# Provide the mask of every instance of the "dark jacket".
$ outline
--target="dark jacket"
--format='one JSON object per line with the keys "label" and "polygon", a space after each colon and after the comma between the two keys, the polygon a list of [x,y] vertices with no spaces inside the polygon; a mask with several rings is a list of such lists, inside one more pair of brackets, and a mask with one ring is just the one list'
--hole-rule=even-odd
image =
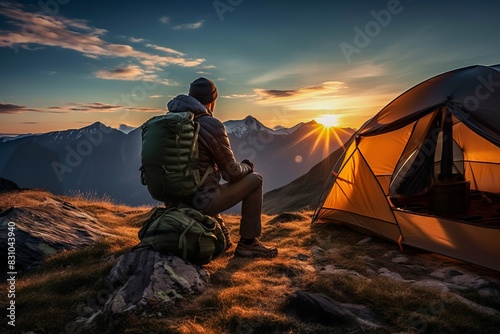
{"label": "dark jacket", "polygon": [[200,210],[204,209],[211,201],[222,178],[228,182],[236,182],[252,171],[252,169],[249,165],[237,162],[235,158],[224,126],[221,121],[214,117],[210,111],[196,99],[187,95],[179,95],[167,103],[167,107],[170,112],[181,112],[190,111],[194,113],[195,119],[200,124],[199,139],[199,162],[200,174],[202,177],[211,165],[214,169],[207,177],[204,183],[201,185],[189,204]]}

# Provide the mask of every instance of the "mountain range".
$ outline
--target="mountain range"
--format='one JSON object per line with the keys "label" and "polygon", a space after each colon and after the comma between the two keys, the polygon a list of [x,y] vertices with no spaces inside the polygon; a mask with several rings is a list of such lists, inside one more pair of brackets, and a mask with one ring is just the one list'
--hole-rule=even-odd
{"label": "mountain range", "polygon": [[[140,184],[139,174],[141,147],[141,128],[136,128],[127,134],[98,122],[79,129],[73,129],[33,135],[28,134],[20,136],[0,139],[0,177],[11,180],[23,188],[44,188],[55,194],[69,194],[80,193],[95,196],[108,196],[116,202],[131,205],[154,204],[146,188]],[[264,191],[282,187],[309,171],[312,167],[338,148],[351,137],[355,130],[348,128],[333,128],[329,130],[314,121],[298,124],[291,128],[269,129],[251,115],[242,120],[233,120],[224,122],[232,148],[238,161],[249,159],[254,163],[256,171],[264,176]]]}

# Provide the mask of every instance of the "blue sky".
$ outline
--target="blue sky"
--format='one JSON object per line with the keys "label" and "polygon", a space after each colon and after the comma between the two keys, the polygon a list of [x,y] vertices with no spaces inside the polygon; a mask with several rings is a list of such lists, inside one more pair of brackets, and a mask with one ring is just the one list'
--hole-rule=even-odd
{"label": "blue sky", "polygon": [[0,2],[0,133],[32,133],[83,127],[98,120],[113,127],[138,126],[151,117],[165,111],[165,103],[178,94],[186,93],[190,82],[200,76],[212,78],[220,90],[215,113],[222,120],[241,119],[250,113],[269,126],[292,126],[301,121],[308,121],[323,114],[336,114],[341,126],[358,127],[393,99],[412,86],[434,75],[460,67],[476,64],[490,65],[500,63],[500,46],[497,42],[500,22],[497,17],[500,7],[498,1],[427,1],[423,0],[379,1],[289,1],[235,0],[143,1],[139,2],[64,0],[35,1]]}

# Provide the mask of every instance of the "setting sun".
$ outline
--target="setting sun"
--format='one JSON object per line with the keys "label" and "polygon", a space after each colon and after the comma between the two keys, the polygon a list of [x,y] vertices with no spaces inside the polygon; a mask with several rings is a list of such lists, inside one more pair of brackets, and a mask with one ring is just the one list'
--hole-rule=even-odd
{"label": "setting sun", "polygon": [[339,120],[338,115],[332,114],[325,114],[323,115],[318,116],[320,117],[315,118],[316,121],[326,127],[335,127],[339,126]]}

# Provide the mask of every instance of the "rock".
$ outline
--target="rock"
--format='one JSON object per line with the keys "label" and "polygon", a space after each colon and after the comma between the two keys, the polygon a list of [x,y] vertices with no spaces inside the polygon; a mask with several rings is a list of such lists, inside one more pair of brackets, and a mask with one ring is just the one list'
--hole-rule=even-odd
{"label": "rock", "polygon": [[[107,289],[100,307],[93,309],[87,307],[82,308],[79,318],[75,321],[78,333],[101,332],[103,324],[111,325],[113,319],[121,315],[126,315],[131,312],[144,317],[158,317],[161,313],[157,307],[168,308],[191,295],[198,294],[204,291],[209,281],[209,273],[203,267],[191,264],[174,255],[162,254],[152,248],[147,247],[133,250],[121,256],[106,278],[105,285]],[[89,315],[89,310],[93,311]]]}
{"label": "rock", "polygon": [[161,253],[151,248],[140,248],[131,251],[121,256],[106,278],[105,285],[108,289],[99,307],[90,315],[86,312],[76,320],[78,333],[103,332],[102,324],[110,324],[114,318],[120,315],[132,312],[141,317],[164,317],[163,313],[159,313],[158,307],[170,307],[191,295],[198,294],[205,290],[209,280],[209,273],[203,267],[192,264],[176,256]]}
{"label": "rock", "polygon": [[428,288],[436,290],[443,292],[449,292],[450,290],[447,285],[437,280],[426,279],[414,282],[414,285],[419,287]]}
{"label": "rock", "polygon": [[92,215],[63,201],[48,197],[37,207],[14,207],[0,213],[0,249],[7,249],[7,227],[15,225],[14,229],[16,248],[16,269],[19,271],[33,269],[37,267],[43,259],[59,251],[75,249],[94,244],[103,237],[113,235],[113,230],[103,225]]}
{"label": "rock", "polygon": [[483,279],[478,275],[470,273],[463,273],[465,274],[455,276],[450,279],[450,282],[457,285],[473,289],[479,289],[484,287],[488,285],[490,283],[484,279]]}
{"label": "rock", "polygon": [[450,278],[458,275],[462,275],[463,273],[460,269],[453,267],[443,267],[431,273],[430,276],[444,280],[446,280],[450,279]]}
{"label": "rock", "polygon": [[370,262],[374,261],[374,258],[367,255],[362,255],[364,256],[357,256],[356,259],[357,259],[364,262]]}
{"label": "rock", "polygon": [[439,278],[447,282],[449,282],[457,286],[464,288],[476,289],[480,289],[488,286],[490,282],[476,274],[467,272],[467,271],[453,267],[445,267],[437,270],[429,274],[434,277]]}
{"label": "rock", "polygon": [[0,193],[5,192],[16,190],[20,190],[20,189],[17,184],[7,179],[3,178],[0,177]]}
{"label": "rock", "polygon": [[322,294],[311,293],[302,291],[297,291],[287,297],[283,305],[282,310],[286,313],[303,321],[318,323],[326,325],[333,325],[355,323],[365,328],[378,328],[382,327],[376,314],[367,307],[362,305],[344,304],[336,301]]}
{"label": "rock", "polygon": [[483,288],[478,290],[479,295],[490,298],[496,298],[500,297],[500,293],[497,289],[493,288]]}
{"label": "rock", "polygon": [[308,218],[300,214],[296,213],[293,213],[285,212],[278,215],[269,221],[268,222],[267,224],[272,224],[283,223],[300,221],[304,221],[308,220]]}
{"label": "rock", "polygon": [[396,251],[389,251],[385,253],[384,252],[383,257],[394,257],[396,253]]}
{"label": "rock", "polygon": [[369,279],[355,271],[345,269],[337,268],[333,265],[327,265],[322,268],[321,267],[320,273],[323,274],[341,275],[346,276],[357,277],[365,279]]}
{"label": "rock", "polygon": [[402,255],[397,255],[391,260],[393,263],[404,264],[409,262],[409,260],[406,256]]}
{"label": "rock", "polygon": [[141,248],[123,255],[111,271],[107,279],[108,285],[116,288],[105,304],[103,312],[107,314],[123,313],[137,308],[145,307],[149,304],[172,304],[188,295],[200,293],[205,290],[209,277],[208,272],[200,266],[193,265],[176,256],[162,254],[150,248]]}
{"label": "rock", "polygon": [[392,272],[386,268],[381,268],[378,270],[378,274],[381,276],[387,277],[394,280],[399,281],[405,281],[403,277],[399,274],[394,272]]}
{"label": "rock", "polygon": [[313,258],[315,262],[319,262],[324,260],[326,259],[328,255],[327,251],[320,247],[316,246],[313,246],[310,251]]}
{"label": "rock", "polygon": [[451,299],[455,299],[469,307],[472,310],[487,316],[499,317],[500,316],[500,312],[494,309],[480,305],[461,296],[456,294],[451,294]]}
{"label": "rock", "polygon": [[364,239],[360,240],[357,244],[359,245],[364,244],[372,240],[372,238],[370,237],[365,237]]}
{"label": "rock", "polygon": [[377,274],[374,270],[370,268],[366,268],[366,273],[370,275],[375,275]]}

